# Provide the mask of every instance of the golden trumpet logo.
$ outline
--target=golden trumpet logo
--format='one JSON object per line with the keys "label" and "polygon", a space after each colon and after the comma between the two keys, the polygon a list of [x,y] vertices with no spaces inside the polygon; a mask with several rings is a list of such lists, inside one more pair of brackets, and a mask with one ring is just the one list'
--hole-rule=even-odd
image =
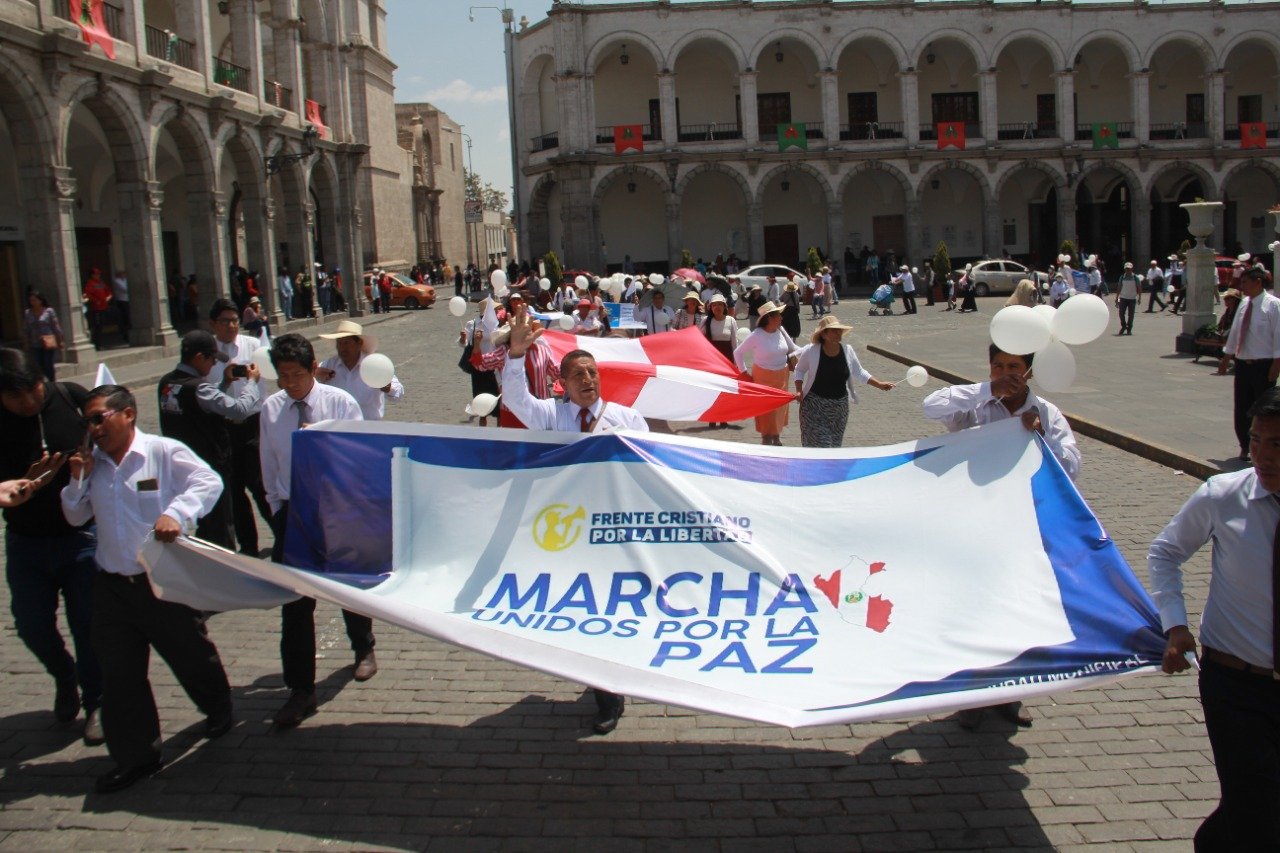
{"label": "golden trumpet logo", "polygon": [[555,552],[561,551],[573,545],[578,539],[581,533],[581,524],[586,517],[585,509],[579,506],[571,510],[567,504],[556,503],[548,506],[541,510],[535,519],[532,531],[533,540],[544,550]]}

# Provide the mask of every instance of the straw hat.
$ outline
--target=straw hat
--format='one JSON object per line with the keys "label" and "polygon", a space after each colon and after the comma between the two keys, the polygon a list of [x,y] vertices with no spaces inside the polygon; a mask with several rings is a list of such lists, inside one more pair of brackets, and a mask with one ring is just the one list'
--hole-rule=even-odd
{"label": "straw hat", "polygon": [[759,322],[763,322],[766,316],[773,313],[780,313],[784,310],[782,305],[770,301],[766,301],[759,307],[758,312]]}
{"label": "straw hat", "polygon": [[722,304],[727,306],[727,301],[724,295],[718,292],[709,298],[706,304],[709,306],[713,304]]}
{"label": "straw hat", "polygon": [[683,296],[683,300],[686,301],[693,300],[700,306],[704,305],[699,295],[695,292],[690,291]]}
{"label": "straw hat", "polygon": [[793,281],[789,280],[784,287],[784,291],[791,292],[798,290],[798,285]]}
{"label": "straw hat", "polygon": [[851,330],[851,326],[841,323],[838,318],[831,314],[827,314],[820,319],[811,336],[811,343],[818,343],[823,332],[830,329],[835,329],[843,331]]}
{"label": "straw hat", "polygon": [[749,289],[749,291],[762,290],[761,285],[757,284],[752,284]]}
{"label": "straw hat", "polygon": [[367,354],[375,351],[377,343],[375,337],[364,332],[361,325],[351,320],[343,320],[339,322],[336,332],[319,335],[322,339],[335,340],[347,337],[358,337],[362,339],[362,351]]}
{"label": "straw hat", "polygon": [[1241,291],[1235,288],[1230,288],[1223,292],[1222,297],[1223,299],[1232,298],[1242,302],[1243,299],[1243,295]]}

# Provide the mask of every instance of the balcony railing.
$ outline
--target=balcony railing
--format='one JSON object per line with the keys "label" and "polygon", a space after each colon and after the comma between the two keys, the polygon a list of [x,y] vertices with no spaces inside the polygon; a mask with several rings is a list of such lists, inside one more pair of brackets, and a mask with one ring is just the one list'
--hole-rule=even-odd
{"label": "balcony railing", "polygon": [[[612,144],[615,140],[615,126],[610,125],[608,126],[597,126],[595,134],[596,144]],[[642,140],[648,142],[661,139],[661,133],[660,128],[654,128],[647,124],[642,126]]]}
{"label": "balcony railing", "polygon": [[559,143],[558,136],[558,131],[532,138],[532,151],[535,153],[558,148]]}
{"label": "balcony railing", "polygon": [[[923,123],[920,128],[920,140],[925,141],[936,141],[937,135],[936,124],[923,125]],[[976,122],[965,123],[965,134],[966,140],[978,138],[982,138],[981,124]]]}
{"label": "balcony railing", "polygon": [[219,58],[214,58],[214,82],[247,93],[252,93],[249,69],[240,66]]}
{"label": "balcony railing", "polygon": [[146,25],[145,30],[146,51],[148,55],[195,71],[196,46],[193,42],[180,38],[174,32]]}
{"label": "balcony railing", "polygon": [[267,80],[264,84],[264,100],[268,103],[286,110],[293,111],[293,90],[277,82]]}
{"label": "balcony railing", "polygon": [[1002,140],[1026,140],[1046,138],[1055,138],[1057,134],[1056,122],[1037,123],[1033,122],[1014,122],[997,124],[997,139]]}
{"label": "balcony railing", "polygon": [[700,124],[680,125],[678,133],[678,142],[694,142],[742,139],[742,131],[740,125],[735,122],[713,122]]}
{"label": "balcony railing", "polygon": [[1149,139],[1154,140],[1200,139],[1208,137],[1208,131],[1207,124],[1203,122],[1175,122],[1171,123],[1152,123],[1149,128]]}
{"label": "balcony railing", "polygon": [[[114,39],[127,42],[129,41],[124,23],[124,11],[122,7],[108,3],[103,3],[104,23],[108,32]],[[54,0],[54,11],[57,16],[75,23],[79,23],[71,15],[69,0]],[[87,9],[88,4],[86,0],[82,7]]]}
{"label": "balcony railing", "polygon": [[[1118,139],[1132,139],[1134,131],[1134,122],[1114,122]],[[1081,124],[1077,123],[1075,131],[1075,140],[1079,141],[1084,140],[1091,140],[1093,135],[1093,124]]]}
{"label": "balcony railing", "polygon": [[848,124],[842,124],[840,130],[840,139],[845,141],[852,140],[871,140],[902,139],[904,134],[903,122],[893,122],[873,121]]}
{"label": "balcony railing", "polygon": [[[1224,138],[1228,140],[1240,140],[1241,134],[1239,124],[1225,126]],[[1268,122],[1266,125],[1266,138],[1271,139],[1280,138],[1280,122]]]}

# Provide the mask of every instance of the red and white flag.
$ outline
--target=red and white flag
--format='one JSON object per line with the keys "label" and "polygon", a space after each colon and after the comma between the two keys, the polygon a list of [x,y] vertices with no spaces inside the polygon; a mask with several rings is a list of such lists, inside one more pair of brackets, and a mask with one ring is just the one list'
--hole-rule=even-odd
{"label": "red and white flag", "polygon": [[683,421],[726,422],[742,420],[764,414],[789,403],[794,395],[783,390],[738,379],[739,371],[709,341],[703,331],[696,328],[686,329],[637,338],[603,338],[581,337],[562,332],[546,331],[541,338],[551,349],[557,362],[573,349],[584,349],[594,355],[600,370],[603,399],[634,408],[644,417]]}

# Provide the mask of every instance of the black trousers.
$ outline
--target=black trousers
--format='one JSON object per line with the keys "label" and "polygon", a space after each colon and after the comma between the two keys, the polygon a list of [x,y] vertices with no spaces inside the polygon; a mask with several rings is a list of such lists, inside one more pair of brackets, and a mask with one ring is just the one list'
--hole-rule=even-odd
{"label": "black trousers", "polygon": [[232,530],[232,506],[230,497],[225,489],[209,513],[199,519],[196,528],[196,537],[220,546],[229,550],[233,550],[235,546]]}
{"label": "black trousers", "polygon": [[[291,690],[314,690],[316,678],[315,655],[316,651],[314,615],[316,601],[312,598],[304,597],[284,605],[281,612],[281,636],[280,647],[284,684]],[[353,651],[358,655],[371,651],[376,646],[370,617],[344,610],[342,612]],[[272,556],[274,562],[283,563],[285,529],[288,515],[288,501],[272,518],[271,526],[275,535]]]}
{"label": "black trousers", "polygon": [[902,298],[905,312],[909,314],[917,313],[917,309],[914,291],[908,292],[904,291]]}
{"label": "black trousers", "polygon": [[1256,400],[1269,388],[1274,384],[1268,378],[1272,362],[1269,358],[1250,361],[1237,359],[1235,363],[1234,382],[1234,425],[1242,455],[1248,452],[1251,421],[1247,413]]}
{"label": "black trousers", "polygon": [[148,676],[150,649],[154,646],[197,708],[208,717],[229,711],[231,704],[230,686],[217,649],[208,637],[203,614],[183,605],[156,599],[145,574],[127,577],[98,570],[93,590],[92,643],[103,674],[102,721],[109,753],[119,766],[128,768],[143,765],[159,759],[157,747],[161,734],[157,709]]}
{"label": "black trousers", "polygon": [[258,531],[254,511],[254,504],[265,521],[270,523],[272,515],[266,496],[261,473],[259,451],[259,416],[255,415],[240,424],[232,424],[230,428],[232,453],[230,466],[225,481],[224,495],[229,493],[236,541],[241,551],[257,556],[259,549]]}
{"label": "black trousers", "polygon": [[1148,306],[1146,310],[1147,314],[1153,312],[1155,304],[1159,304],[1162,311],[1166,308],[1166,304],[1161,297],[1162,288],[1160,289],[1153,289],[1149,290],[1149,295]]}
{"label": "black trousers", "polygon": [[1137,299],[1129,299],[1121,298],[1118,300],[1119,306],[1119,314],[1122,331],[1132,331]]}
{"label": "black trousers", "polygon": [[1280,751],[1280,682],[1268,677],[1231,669],[1208,659],[1202,659],[1199,686],[1205,721],[1221,789],[1220,803],[1217,809],[1206,818],[1195,835],[1194,848],[1197,853],[1248,853],[1280,850]]}

